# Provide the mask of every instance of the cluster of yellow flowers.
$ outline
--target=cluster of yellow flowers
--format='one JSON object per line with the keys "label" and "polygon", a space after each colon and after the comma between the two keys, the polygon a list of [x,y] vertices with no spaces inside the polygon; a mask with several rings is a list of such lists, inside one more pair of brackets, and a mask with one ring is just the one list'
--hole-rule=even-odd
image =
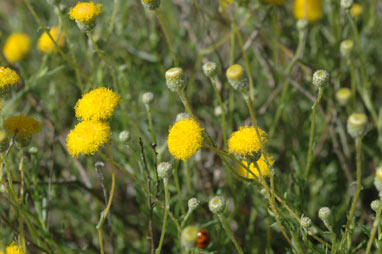
{"label": "cluster of yellow flowers", "polygon": [[[12,244],[6,247],[6,251],[5,254],[25,254],[25,251],[14,243],[12,243]],[[0,254],[4,254],[1,250],[0,253]]]}
{"label": "cluster of yellow flowers", "polygon": [[83,121],[76,125],[74,129],[70,131],[67,137],[67,147],[70,154],[74,157],[78,157],[80,154],[91,155],[98,151],[108,140],[110,135],[110,127],[106,122],[112,115],[116,107],[120,101],[120,97],[111,90],[103,87],[92,90],[76,102],[75,109],[76,117]]}

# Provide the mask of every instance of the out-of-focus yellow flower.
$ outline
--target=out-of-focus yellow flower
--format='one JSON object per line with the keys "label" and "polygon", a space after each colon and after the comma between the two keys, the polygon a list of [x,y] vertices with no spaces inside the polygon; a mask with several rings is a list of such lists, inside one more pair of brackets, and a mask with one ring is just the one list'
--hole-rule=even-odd
{"label": "out-of-focus yellow flower", "polygon": [[4,128],[10,133],[13,135],[16,133],[16,137],[25,138],[26,138],[40,131],[40,123],[32,117],[27,116],[23,115],[19,115],[15,116],[12,116],[7,118],[4,124]]}
{"label": "out-of-focus yellow flower", "polygon": [[66,139],[67,143],[67,147],[70,154],[74,157],[78,157],[79,154],[92,155],[96,152],[108,141],[110,134],[110,128],[108,124],[101,121],[97,121],[92,120],[88,121],[84,121],[77,124],[73,130],[71,130]]}
{"label": "out-of-focus yellow flower", "polygon": [[[254,179],[256,175],[258,178],[260,175],[258,170],[252,162],[249,167],[249,170],[254,174],[249,173],[247,169],[240,165],[237,171],[239,175],[250,179]],[[266,163],[263,153],[257,162],[257,163],[262,174],[264,178],[265,177],[270,175],[270,172],[267,164]],[[273,157],[268,155],[267,158],[270,165],[271,167],[272,165],[273,167],[274,161]],[[248,162],[244,160],[243,159],[242,164],[247,167],[248,167]]]}
{"label": "out-of-focus yellow flower", "polygon": [[194,154],[201,148],[203,139],[202,134],[202,130],[203,130],[195,120],[189,118],[187,119],[178,121],[170,128],[168,138],[168,144],[169,152],[177,159],[185,160],[189,158]]}
{"label": "out-of-focus yellow flower", "polygon": [[[39,50],[46,54],[49,53],[54,46],[53,42],[46,32],[44,32],[40,37],[38,41],[38,46]],[[53,26],[49,31],[50,34],[56,42],[58,46],[59,47],[63,47],[65,44],[65,35],[60,29],[58,26]],[[54,47],[53,53],[57,53],[57,49],[55,48]]]}
{"label": "out-of-focus yellow flower", "polygon": [[295,0],[293,10],[294,15],[296,19],[305,19],[312,23],[318,20],[322,17],[323,11],[323,5],[322,0]]}
{"label": "out-of-focus yellow flower", "polygon": [[102,87],[93,90],[86,94],[80,99],[77,102],[75,106],[76,118],[84,120],[108,120],[112,115],[114,111],[116,106],[120,103],[120,97],[115,93],[112,90]]}
{"label": "out-of-focus yellow flower", "polygon": [[75,7],[71,8],[69,12],[69,14],[70,18],[77,21],[81,23],[89,23],[94,22],[96,17],[102,12],[102,4],[96,4],[93,2],[78,2]]}
{"label": "out-of-focus yellow flower", "polygon": [[18,83],[20,79],[17,73],[13,70],[9,68],[1,67],[0,68],[0,94],[3,94],[8,91],[8,88]]}
{"label": "out-of-focus yellow flower", "polygon": [[6,253],[9,254],[25,254],[25,251],[14,243],[12,243],[12,244],[6,247]]}
{"label": "out-of-focus yellow flower", "polygon": [[[249,156],[254,155],[261,150],[261,144],[259,140],[254,127],[243,126],[237,131],[233,133],[228,141],[228,147],[229,153],[232,153],[243,156]],[[266,134],[262,129],[258,128],[258,129],[262,143],[264,144],[267,142]]]}
{"label": "out-of-focus yellow flower", "polygon": [[13,64],[16,62],[20,61],[26,57],[30,50],[31,44],[31,40],[29,36],[24,33],[13,33],[7,39],[3,48],[3,54],[9,63]]}
{"label": "out-of-focus yellow flower", "polygon": [[265,0],[265,2],[271,4],[275,5],[279,5],[284,4],[285,0]]}
{"label": "out-of-focus yellow flower", "polygon": [[351,8],[350,10],[350,14],[354,17],[358,17],[362,14],[363,10],[363,8],[361,4],[355,3],[354,3]]}
{"label": "out-of-focus yellow flower", "polygon": [[219,0],[219,1],[222,6],[226,6],[234,4],[236,2],[233,0]]}

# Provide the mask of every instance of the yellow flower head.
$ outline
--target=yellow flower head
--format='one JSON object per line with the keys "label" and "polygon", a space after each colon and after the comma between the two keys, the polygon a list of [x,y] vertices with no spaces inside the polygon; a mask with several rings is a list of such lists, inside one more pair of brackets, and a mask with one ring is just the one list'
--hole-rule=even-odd
{"label": "yellow flower head", "polygon": [[102,4],[96,4],[93,2],[78,2],[75,7],[74,7],[70,9],[69,14],[70,18],[77,21],[81,23],[89,23],[93,22],[98,15],[102,12]]}
{"label": "yellow flower head", "polygon": [[271,4],[275,5],[279,5],[284,4],[285,0],[265,0],[265,2]]}
{"label": "yellow flower head", "polygon": [[110,134],[110,128],[108,124],[101,121],[97,121],[91,120],[89,121],[84,121],[77,124],[73,130],[71,130],[66,139],[68,149],[70,154],[74,157],[78,157],[80,153],[87,155],[92,155],[99,150],[101,146],[108,141]]}
{"label": "yellow flower head", "polygon": [[0,68],[0,90],[5,89],[18,83],[20,79],[17,73],[13,70],[9,68],[1,67]]}
{"label": "yellow flower head", "polygon": [[[232,153],[243,156],[250,156],[260,151],[261,145],[257,136],[256,131],[254,127],[243,126],[237,131],[232,134],[228,142],[229,153]],[[262,129],[258,128],[258,129],[262,143],[264,144],[267,142],[266,134]]]}
{"label": "yellow flower head", "polygon": [[194,154],[201,148],[203,139],[202,136],[202,130],[203,130],[195,120],[189,118],[187,119],[178,121],[170,128],[168,138],[168,144],[169,152],[177,159],[185,160],[189,158]]}
{"label": "yellow flower head", "polygon": [[323,11],[323,7],[322,0],[295,0],[293,10],[294,15],[296,19],[305,19],[312,23],[318,20],[322,17]]}
{"label": "yellow flower head", "polygon": [[16,133],[16,137],[25,138],[29,137],[34,134],[39,132],[40,130],[40,123],[32,117],[27,116],[23,115],[18,115],[16,116],[12,116],[7,118],[4,124],[4,128],[10,133],[13,135]]}
{"label": "yellow flower head", "polygon": [[9,63],[13,64],[25,58],[28,53],[29,53],[31,45],[31,40],[29,36],[23,33],[13,33],[7,39],[3,48],[3,54]]}
{"label": "yellow flower head", "polygon": [[354,3],[351,8],[350,10],[350,14],[354,17],[358,17],[362,14],[363,10],[363,9],[362,5],[358,4],[359,3]]}
{"label": "yellow flower head", "polygon": [[[38,41],[38,46],[39,50],[46,54],[49,53],[54,46],[54,44],[46,32],[44,32],[40,37]],[[65,43],[65,35],[60,29],[58,26],[53,26],[49,31],[50,34],[56,42],[59,47],[63,47]],[[57,53],[56,47],[53,51],[53,53]]]}
{"label": "yellow flower head", "polygon": [[[255,179],[254,175],[258,177],[260,176],[259,173],[258,169],[255,167],[254,163],[251,163],[249,167],[249,170],[254,174],[249,173],[247,170],[247,169],[240,165],[237,171],[237,173],[241,176],[251,179]],[[264,178],[265,177],[270,175],[270,172],[265,160],[263,153],[257,162],[257,163],[261,172]],[[270,165],[271,166],[273,166],[274,162],[273,157],[268,155],[267,158]],[[244,166],[248,167],[248,165],[247,161],[243,160],[242,163]]]}
{"label": "yellow flower head", "polygon": [[10,244],[12,245],[7,246],[6,251],[7,254],[25,254],[25,251],[14,243]]}
{"label": "yellow flower head", "polygon": [[120,103],[120,97],[115,93],[112,90],[102,87],[93,90],[86,94],[80,99],[77,102],[75,106],[76,118],[84,120],[108,120],[112,115],[114,111],[116,106]]}

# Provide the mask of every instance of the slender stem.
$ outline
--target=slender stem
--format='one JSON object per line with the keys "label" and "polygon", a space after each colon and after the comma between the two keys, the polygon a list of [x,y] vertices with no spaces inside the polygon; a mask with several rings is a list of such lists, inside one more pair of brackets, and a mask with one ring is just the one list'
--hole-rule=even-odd
{"label": "slender stem", "polygon": [[363,137],[359,137],[355,139],[356,147],[356,165],[357,169],[356,176],[357,177],[356,184],[356,189],[351,207],[350,212],[345,229],[345,232],[343,237],[342,244],[346,243],[347,236],[349,232],[351,222],[354,215],[357,203],[361,189],[361,179],[362,175],[361,158],[362,138]]}
{"label": "slender stem", "polygon": [[379,227],[380,223],[380,219],[382,211],[382,202],[380,202],[373,225],[372,229],[367,246],[367,248],[365,254],[369,254],[376,234],[377,228]]}
{"label": "slender stem", "polygon": [[186,180],[186,184],[188,193],[188,195],[192,195],[192,185],[190,173],[189,162],[187,159],[184,163],[184,171]]}
{"label": "slender stem", "polygon": [[177,192],[180,208],[181,212],[183,215],[186,214],[185,206],[184,205],[181,191],[179,182],[178,171],[179,166],[179,162],[178,160],[176,166],[175,164],[174,172],[174,176],[175,184]]}
{"label": "slender stem", "polygon": [[169,197],[170,197],[168,189],[168,178],[164,178],[163,180],[164,184],[165,196],[165,204],[166,208],[164,212],[162,230],[158,247],[155,252],[156,254],[160,254],[161,253],[161,249],[163,244],[164,238],[166,231],[167,219],[168,215],[168,211],[170,207],[169,202]]}
{"label": "slender stem", "polygon": [[244,253],[240,246],[237,242],[234,236],[227,223],[225,218],[222,214],[218,214],[218,217],[224,229],[229,237],[233,243],[235,247],[239,254],[244,254]]}
{"label": "slender stem", "polygon": [[90,39],[92,43],[94,48],[101,59],[106,65],[110,71],[111,76],[112,78],[113,86],[116,92],[119,93],[119,87],[115,69],[112,65],[112,64],[107,58],[98,46],[96,42],[94,37],[91,32],[87,32],[87,34]]}
{"label": "slender stem", "polygon": [[[24,154],[23,149],[21,149],[20,154],[19,170],[20,172],[20,189],[19,204],[21,205],[23,204],[24,196],[24,169],[23,165],[24,159]],[[24,222],[22,216],[19,216],[19,220],[20,234],[21,241],[24,251],[28,250],[26,248],[25,234],[24,229]]]}
{"label": "slender stem", "polygon": [[[106,207],[103,212],[102,211],[101,217],[96,227],[97,231],[98,230],[100,249],[100,253],[103,254],[104,254],[102,238],[102,227],[106,218],[107,218],[108,214],[110,210],[114,194],[115,188],[115,170],[114,163],[111,163],[112,173],[112,182],[109,199]],[[112,146],[111,142],[108,143],[109,157],[110,161],[113,162]]]}
{"label": "slender stem", "polygon": [[294,56],[292,60],[289,64],[286,70],[287,77],[286,78],[283,85],[283,89],[281,95],[281,99],[277,109],[275,117],[271,126],[269,134],[269,136],[270,140],[273,136],[282,113],[285,106],[285,102],[287,95],[290,82],[289,83],[289,78],[295,65],[302,56],[305,42],[306,33],[301,31],[299,33],[299,38],[297,48]]}
{"label": "slender stem", "polygon": [[222,112],[221,115],[221,121],[223,136],[224,147],[226,147],[227,139],[227,135],[226,118],[226,111],[220,94],[216,86],[216,79],[214,78],[210,78],[211,83],[214,89],[216,95]]}
{"label": "slender stem", "polygon": [[151,106],[149,105],[145,105],[148,119],[149,125],[149,129],[151,137],[153,143],[156,143],[156,139],[155,134],[153,127],[152,116],[151,110]]}
{"label": "slender stem", "polygon": [[319,93],[317,98],[312,108],[311,122],[311,126],[310,133],[308,151],[307,158],[307,162],[304,175],[305,179],[309,174],[309,173],[313,159],[313,145],[315,129],[315,124],[316,114],[317,108],[322,97],[324,89],[323,88],[319,88]]}
{"label": "slender stem", "polygon": [[169,34],[163,18],[159,10],[157,10],[159,9],[155,10],[155,14],[156,14],[163,31],[165,37],[169,47],[169,50],[173,60],[174,66],[178,66],[179,64],[179,63],[176,57],[171,40],[169,36]]}
{"label": "slender stem", "polygon": [[106,41],[106,45],[108,43],[113,32],[114,27],[117,13],[119,8],[119,0],[114,0],[113,11],[111,16],[109,25],[108,30]]}

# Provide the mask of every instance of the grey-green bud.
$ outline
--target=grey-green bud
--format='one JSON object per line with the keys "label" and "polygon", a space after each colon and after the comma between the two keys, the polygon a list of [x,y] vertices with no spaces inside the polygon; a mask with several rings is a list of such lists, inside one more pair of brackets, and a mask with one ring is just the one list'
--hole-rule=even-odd
{"label": "grey-green bud", "polygon": [[373,201],[372,201],[370,205],[371,209],[375,212],[377,212],[379,207],[381,203],[381,200],[375,200]]}
{"label": "grey-green bud", "polygon": [[129,131],[125,130],[124,130],[120,132],[119,135],[119,140],[123,143],[125,143],[129,141],[130,139],[130,135]]}
{"label": "grey-green bud", "polygon": [[209,208],[211,212],[215,214],[219,214],[223,213],[226,207],[226,201],[223,197],[219,196],[214,196],[209,202]]}
{"label": "grey-green bud", "polygon": [[317,70],[313,75],[313,85],[319,88],[325,87],[329,82],[329,73],[327,71],[323,70]]}
{"label": "grey-green bud", "polygon": [[300,31],[304,31],[305,29],[308,25],[308,21],[305,19],[300,19],[297,21],[297,25],[296,25],[298,30]]}
{"label": "grey-green bud", "polygon": [[318,213],[318,217],[324,221],[327,221],[331,214],[331,212],[330,208],[326,207],[321,207],[323,208],[320,208]]}
{"label": "grey-green bud", "polygon": [[226,72],[226,76],[231,86],[236,90],[241,90],[247,87],[248,85],[248,78],[247,78],[243,68],[242,66],[238,64],[234,64],[228,68]]}
{"label": "grey-green bud", "polygon": [[166,162],[163,162],[158,165],[158,176],[162,179],[171,177],[172,173],[172,165],[170,163]]}
{"label": "grey-green bud", "polygon": [[358,138],[365,135],[367,131],[367,125],[368,121],[366,115],[362,113],[354,113],[350,115],[347,121],[347,130],[349,134],[350,135],[354,138]]}
{"label": "grey-green bud", "polygon": [[155,95],[151,92],[147,92],[143,94],[142,97],[142,102],[146,105],[148,106],[149,105],[153,102],[154,96]]}
{"label": "grey-green bud", "polygon": [[31,146],[28,150],[29,153],[32,154],[37,154],[38,150],[39,149],[35,146]]}
{"label": "grey-green bud", "polygon": [[185,79],[184,74],[182,68],[178,67],[174,67],[166,71],[165,76],[166,80],[166,84],[169,89],[174,92],[177,92],[185,88]]}
{"label": "grey-green bud", "polygon": [[341,106],[345,106],[349,101],[351,97],[351,91],[350,89],[345,87],[338,90],[336,94],[336,98],[339,103]]}
{"label": "grey-green bud", "polygon": [[340,50],[341,56],[345,57],[349,57],[351,54],[353,50],[354,46],[354,42],[351,40],[345,40],[341,42],[340,46]]}
{"label": "grey-green bud", "polygon": [[191,116],[187,113],[184,112],[182,113],[177,114],[176,118],[176,122],[183,120],[189,119],[190,117]]}
{"label": "grey-green bud", "polygon": [[311,227],[312,226],[312,222],[310,218],[308,217],[302,217],[300,223],[301,227],[305,229],[307,229]]}
{"label": "grey-green bud", "polygon": [[200,202],[197,198],[191,198],[190,200],[189,198],[188,205],[189,210],[194,210],[199,206]]}
{"label": "grey-green bud", "polygon": [[213,62],[208,62],[204,64],[202,68],[203,69],[203,73],[208,77],[210,78],[214,78],[216,76],[217,68],[216,64]]}
{"label": "grey-green bud", "polygon": [[345,9],[347,9],[351,8],[351,7],[353,4],[353,0],[341,0],[341,7]]}

